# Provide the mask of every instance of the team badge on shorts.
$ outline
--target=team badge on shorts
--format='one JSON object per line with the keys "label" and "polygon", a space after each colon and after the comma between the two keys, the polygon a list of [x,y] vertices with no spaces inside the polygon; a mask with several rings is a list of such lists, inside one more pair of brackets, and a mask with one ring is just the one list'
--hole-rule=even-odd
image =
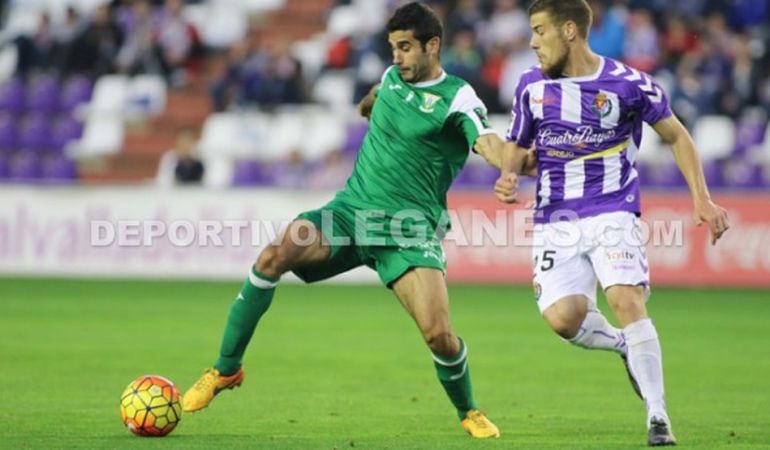
{"label": "team badge on shorts", "polygon": [[540,284],[536,282],[533,282],[533,289],[534,295],[536,300],[539,300],[541,296],[542,292],[542,288]]}
{"label": "team badge on shorts", "polygon": [[592,108],[593,112],[597,114],[600,118],[604,118],[610,115],[613,109],[613,105],[609,98],[604,92],[600,92],[595,98],[592,104]]}

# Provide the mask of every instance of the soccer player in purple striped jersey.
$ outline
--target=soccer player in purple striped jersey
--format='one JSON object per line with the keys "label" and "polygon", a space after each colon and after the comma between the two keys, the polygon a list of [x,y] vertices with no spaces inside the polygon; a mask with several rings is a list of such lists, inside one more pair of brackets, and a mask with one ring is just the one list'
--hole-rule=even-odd
{"label": "soccer player in purple striped jersey", "polygon": [[[709,223],[713,245],[729,227],[726,211],[712,202],[691,136],[671,111],[666,94],[650,76],[611,59],[593,53],[586,42],[593,14],[585,0],[535,0],[528,9],[532,31],[531,45],[541,64],[521,74],[512,108],[512,120],[499,180],[494,189],[502,202],[516,201],[516,174],[524,173],[528,149],[535,147],[538,175],[533,254],[535,292],[541,313],[553,330],[567,341],[582,348],[610,350],[621,354],[636,392],[644,399],[647,410],[648,445],[676,445],[665,403],[661,348],[655,327],[644,306],[649,294],[649,272],[639,227],[640,195],[635,160],[641,142],[642,122],[648,123],[670,147],[692,193],[696,223]],[[599,282],[622,328],[613,327],[596,307],[596,286]]]}

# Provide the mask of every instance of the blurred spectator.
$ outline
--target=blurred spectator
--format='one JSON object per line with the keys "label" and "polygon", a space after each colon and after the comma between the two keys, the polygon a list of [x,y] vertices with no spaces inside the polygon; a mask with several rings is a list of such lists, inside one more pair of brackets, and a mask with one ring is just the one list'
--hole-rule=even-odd
{"label": "blurred spectator", "polygon": [[503,65],[501,79],[499,95],[499,102],[508,113],[510,112],[517,82],[521,74],[538,63],[538,59],[527,43],[522,42],[514,46]]}
{"label": "blurred spectator", "polygon": [[593,23],[589,35],[589,43],[592,49],[600,54],[611,58],[620,60],[623,56],[625,33],[625,13],[618,8],[614,8],[607,10],[602,2],[598,0],[592,0],[590,3],[594,13]]}
{"label": "blurred spectator", "polygon": [[768,10],[769,6],[767,1],[755,0],[731,0],[729,3],[729,18],[730,24],[734,29],[741,30],[750,27],[758,26],[763,24],[767,25],[768,15]]}
{"label": "blurred spectator", "polygon": [[191,129],[184,129],[178,134],[175,148],[166,152],[161,158],[156,177],[157,184],[163,186],[180,185],[199,184],[202,180],[205,168],[202,162],[194,156],[196,143],[196,133]]}
{"label": "blurred spectator", "polygon": [[511,46],[522,40],[528,40],[530,33],[529,18],[523,8],[519,4],[518,0],[496,0],[494,10],[489,20],[479,27],[480,40],[486,49],[496,43],[500,43],[507,46]]}
{"label": "blurred spectator", "polygon": [[442,56],[442,61],[444,69],[449,73],[464,79],[472,84],[476,84],[481,81],[479,74],[483,61],[482,54],[475,48],[475,32],[471,29],[458,30],[453,39],[449,48],[445,47]]}
{"label": "blurred spectator", "polygon": [[698,39],[697,35],[690,29],[682,18],[677,16],[671,16],[666,21],[665,29],[662,40],[662,46],[664,53],[664,59],[663,64],[667,67],[672,68],[679,64],[684,55],[695,50]]}
{"label": "blurred spectator", "polygon": [[120,70],[131,74],[142,73],[160,73],[162,69],[156,50],[154,40],[154,27],[152,9],[148,0],[136,0],[132,5],[131,16],[125,15],[126,19],[130,17],[130,24],[124,25],[126,35],[124,43],[117,56],[117,65]]}
{"label": "blurred spectator", "polygon": [[625,38],[623,50],[623,59],[626,64],[640,70],[651,73],[657,68],[660,54],[660,50],[657,32],[650,12],[646,10],[635,10],[630,13],[627,32]]}
{"label": "blurred spectator", "polygon": [[226,110],[233,105],[270,107],[281,104],[301,103],[305,101],[305,91],[301,68],[298,60],[291,55],[289,40],[278,39],[266,46],[257,31],[253,31],[247,42],[239,42],[232,46],[228,53],[223,66],[215,76],[211,91],[214,109],[218,111]]}
{"label": "blurred spectator", "polygon": [[182,0],[166,0],[164,9],[156,26],[158,53],[164,75],[175,85],[183,84],[184,68],[198,39],[196,30],[182,17],[182,11],[184,4]]}
{"label": "blurred spectator", "polygon": [[34,70],[45,70],[53,68],[58,61],[56,57],[57,46],[52,29],[51,19],[49,13],[41,13],[37,28],[34,34],[31,36],[20,35],[15,38],[14,42],[17,48],[18,59],[17,60],[17,73],[24,76]]}
{"label": "blurred spectator", "polygon": [[301,103],[305,101],[304,85],[300,63],[290,52],[290,41],[282,38],[274,41],[268,48],[266,63],[262,72],[257,74],[258,78],[257,82],[252,84],[247,99],[254,102],[258,105],[269,106],[281,104]]}
{"label": "blurred spectator", "polygon": [[77,10],[70,5],[66,10],[64,22],[54,28],[54,36],[58,44],[63,47],[69,45],[82,31],[86,23],[81,18]]}
{"label": "blurred spectator", "polygon": [[122,34],[107,5],[100,5],[95,10],[90,20],[86,24],[84,29],[72,42],[66,51],[65,61],[63,69],[64,73],[82,73],[97,77],[114,71],[114,61],[122,43]]}
{"label": "blurred spectator", "polygon": [[445,26],[445,34],[444,38],[447,43],[452,41],[455,33],[461,30],[474,30],[482,21],[483,17],[480,10],[479,2],[472,0],[458,0],[455,10],[449,14]]}
{"label": "blurred spectator", "polygon": [[757,95],[756,87],[760,81],[757,67],[753,59],[750,46],[751,42],[749,36],[743,35],[733,40],[734,46],[732,53],[733,57],[728,84],[731,88],[725,89],[722,100],[721,112],[737,118],[741,110],[749,106],[757,103]]}

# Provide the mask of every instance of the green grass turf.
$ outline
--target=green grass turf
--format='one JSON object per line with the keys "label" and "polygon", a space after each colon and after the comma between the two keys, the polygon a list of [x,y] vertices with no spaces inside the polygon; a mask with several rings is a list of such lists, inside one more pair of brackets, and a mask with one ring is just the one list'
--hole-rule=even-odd
{"label": "green grass turf", "polygon": [[[221,330],[238,283],[42,280],[0,279],[0,448],[175,448],[364,449],[641,448],[645,442],[644,407],[631,391],[618,356],[604,352],[591,352],[566,345],[548,331],[539,317],[528,287],[451,286],[450,290],[455,327],[468,343],[476,397],[503,431],[497,441],[472,441],[464,434],[435,377],[431,360],[411,321],[388,291],[380,287],[281,285],[273,305],[257,331],[245,361],[247,377],[243,388],[220,395],[208,410],[184,417],[178,428],[166,439],[132,437],[120,422],[117,402],[122,389],[134,378],[145,373],[165,374],[185,390],[217,355]],[[688,290],[657,289],[649,306],[662,337],[669,407],[681,445],[696,448],[768,448],[770,444],[770,293],[758,291]]]}

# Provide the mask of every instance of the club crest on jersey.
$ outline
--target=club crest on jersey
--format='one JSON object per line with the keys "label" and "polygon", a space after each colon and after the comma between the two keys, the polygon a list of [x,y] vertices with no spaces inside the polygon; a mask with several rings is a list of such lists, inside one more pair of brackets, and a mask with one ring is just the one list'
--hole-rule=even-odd
{"label": "club crest on jersey", "polygon": [[426,113],[430,113],[434,112],[436,103],[441,100],[441,97],[433,94],[425,93],[423,96],[423,101],[419,108],[422,112]]}
{"label": "club crest on jersey", "polygon": [[613,109],[613,105],[611,101],[605,93],[600,92],[595,98],[592,104],[592,108],[593,112],[597,114],[600,118],[604,118],[611,114]]}

